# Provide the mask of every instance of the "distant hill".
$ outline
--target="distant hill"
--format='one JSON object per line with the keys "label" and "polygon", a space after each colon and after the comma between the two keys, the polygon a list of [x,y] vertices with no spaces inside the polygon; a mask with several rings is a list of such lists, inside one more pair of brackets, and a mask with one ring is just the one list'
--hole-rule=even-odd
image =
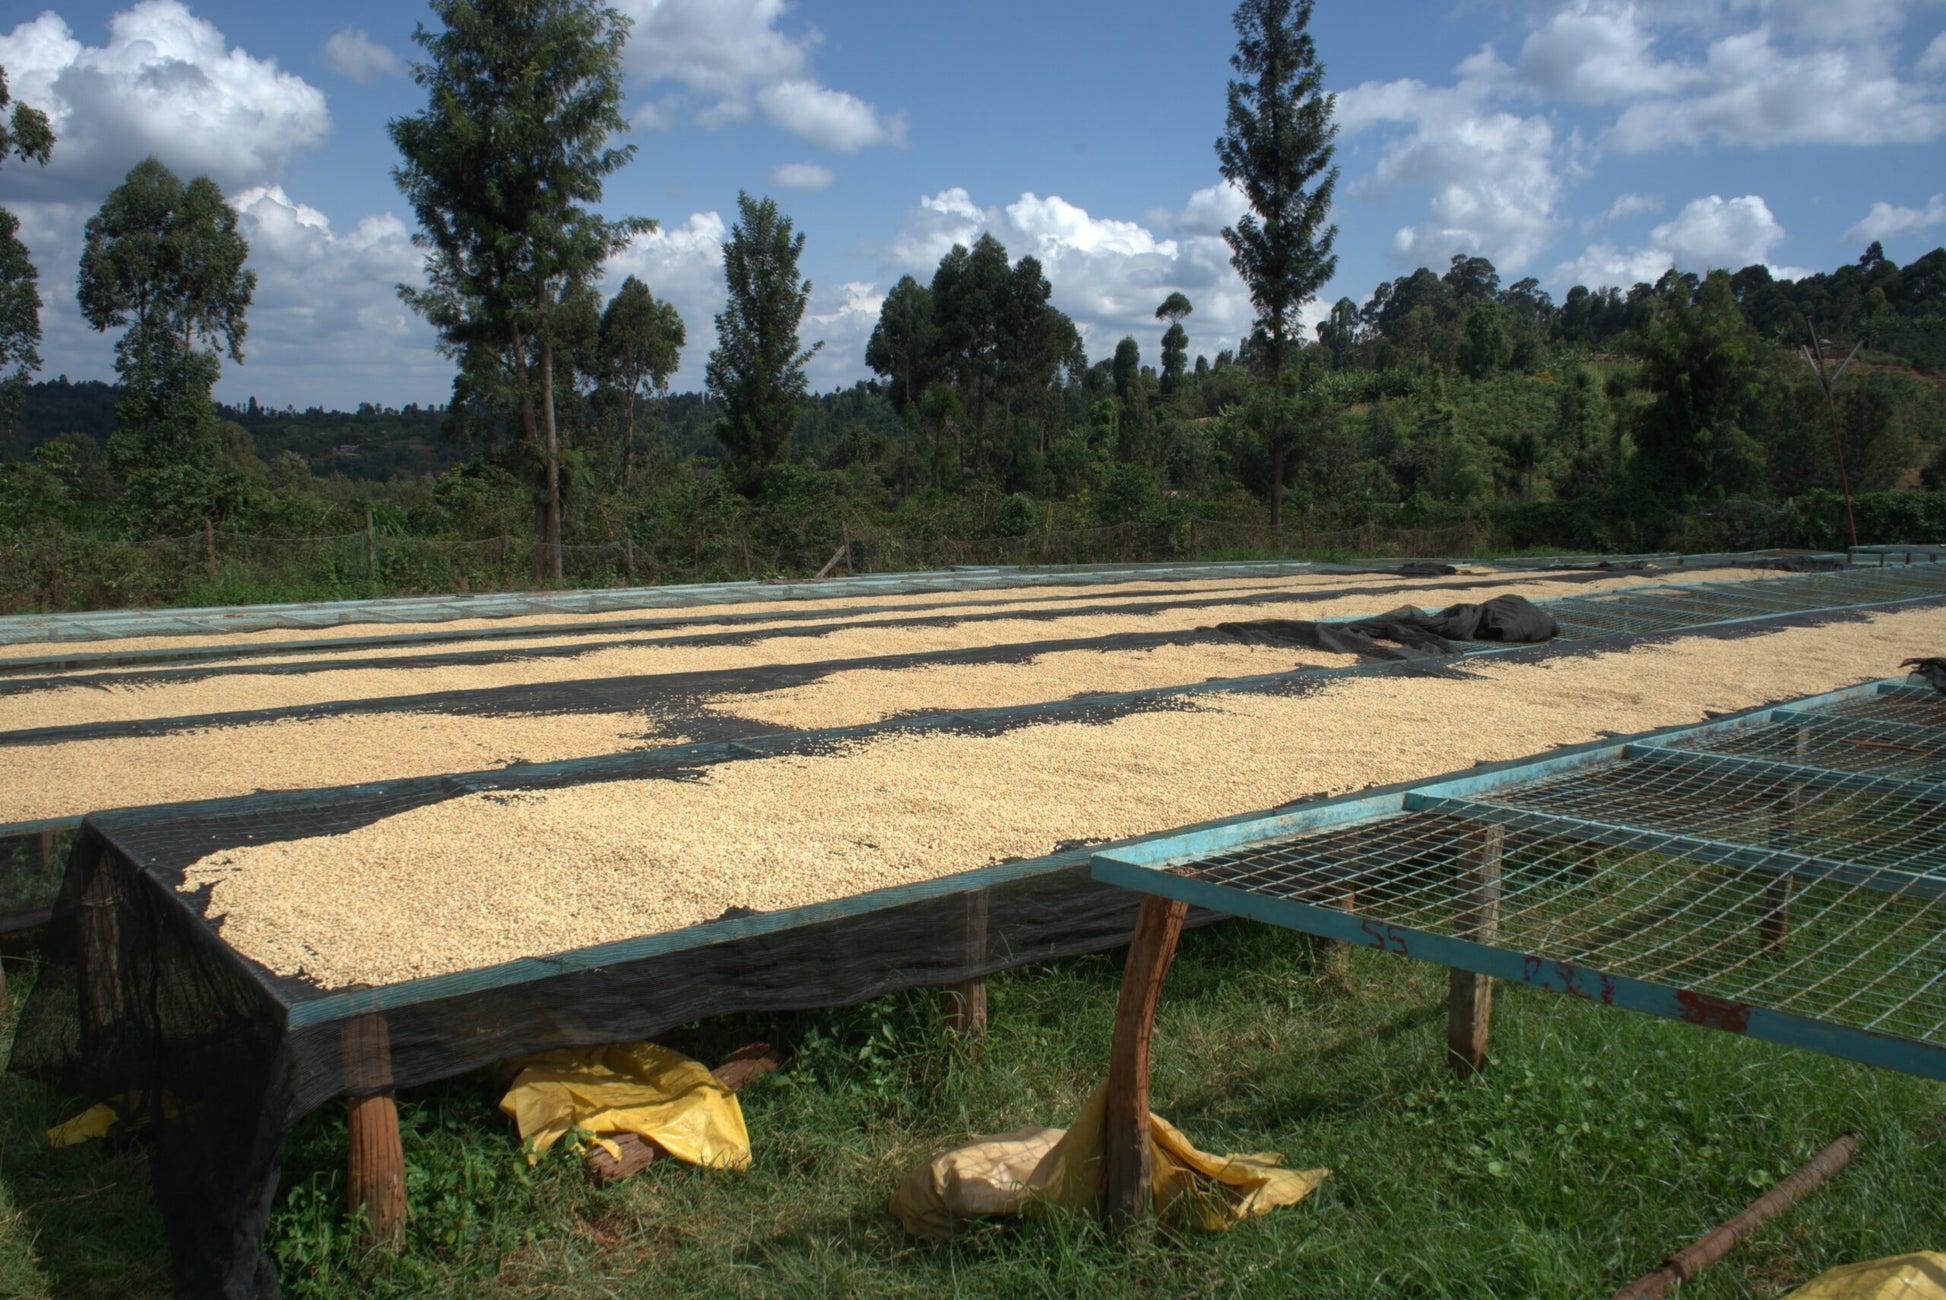
{"label": "distant hill", "polygon": [[[353,479],[376,481],[438,473],[461,463],[465,457],[443,437],[444,409],[412,405],[397,410],[361,403],[356,411],[262,407],[253,398],[242,407],[219,406],[219,415],[248,429],[256,456],[268,462],[287,450],[306,458],[316,474],[342,473]],[[0,432],[0,461],[21,459],[37,446],[63,433],[79,433],[104,445],[112,431],[118,388],[97,380],[74,382],[62,377],[30,385],[11,428]]]}

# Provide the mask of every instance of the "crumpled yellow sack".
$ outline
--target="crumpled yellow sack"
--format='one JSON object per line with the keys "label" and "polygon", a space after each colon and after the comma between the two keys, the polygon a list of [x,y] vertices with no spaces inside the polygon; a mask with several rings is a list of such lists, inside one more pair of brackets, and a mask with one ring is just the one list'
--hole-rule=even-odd
{"label": "crumpled yellow sack", "polygon": [[[147,1093],[137,1092],[118,1096],[91,1106],[80,1114],[47,1130],[50,1147],[58,1149],[105,1138],[124,1125],[125,1117],[134,1122],[123,1132],[136,1132],[147,1126],[150,1119]],[[173,1120],[178,1114],[172,1094],[164,1092],[163,1107],[166,1118]]]}
{"label": "crumpled yellow sack", "polygon": [[693,1164],[741,1169],[750,1163],[748,1134],[735,1095],[702,1064],[651,1043],[640,1042],[585,1049],[565,1049],[524,1059],[499,1108],[514,1120],[532,1161],[573,1129],[596,1135],[595,1142],[619,1158],[619,1149],[598,1135],[631,1132],[649,1140],[674,1157]]}
{"label": "crumpled yellow sack", "polygon": [[1790,1300],[1946,1300],[1946,1254],[1935,1252],[1918,1252],[1844,1266],[1827,1272],[1789,1293]]}
{"label": "crumpled yellow sack", "polygon": [[[1106,1086],[1097,1089],[1068,1130],[1032,1127],[986,1137],[944,1154],[916,1168],[893,1194],[889,1209],[910,1232],[942,1239],[952,1236],[964,1218],[1021,1213],[1048,1206],[1072,1210],[1093,1208],[1102,1192],[1102,1134]],[[1303,1200],[1328,1176],[1329,1170],[1284,1170],[1277,1154],[1214,1157],[1198,1150],[1170,1123],[1152,1114],[1152,1185],[1157,1215],[1164,1221],[1203,1231],[1224,1231],[1243,1218]]]}

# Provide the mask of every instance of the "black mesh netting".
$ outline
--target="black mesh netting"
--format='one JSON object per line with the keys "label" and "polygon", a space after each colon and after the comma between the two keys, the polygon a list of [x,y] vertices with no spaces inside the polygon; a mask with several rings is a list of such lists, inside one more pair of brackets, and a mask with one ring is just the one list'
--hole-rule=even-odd
{"label": "black mesh netting", "polygon": [[[1087,878],[1085,851],[906,888],[875,910],[852,911],[843,905],[737,918],[683,933],[680,948],[666,936],[384,989],[332,993],[273,976],[229,949],[199,914],[200,898],[175,890],[182,868],[214,847],[340,831],[438,793],[425,788],[392,800],[352,792],[294,802],[259,798],[187,810],[111,814],[88,822],[77,845],[49,933],[42,974],[22,1015],[10,1067],[84,1097],[140,1094],[149,1100],[155,1190],[170,1242],[178,1291],[185,1295],[262,1296],[278,1289],[261,1238],[276,1190],[284,1138],[303,1115],[338,1096],[426,1082],[550,1047],[646,1038],[705,1016],[843,1005],[902,988],[937,985],[1124,943],[1134,921],[1135,897]],[[346,1043],[371,1041],[351,1028],[371,1016],[382,1016],[390,1049],[386,1061],[347,1059]]]}

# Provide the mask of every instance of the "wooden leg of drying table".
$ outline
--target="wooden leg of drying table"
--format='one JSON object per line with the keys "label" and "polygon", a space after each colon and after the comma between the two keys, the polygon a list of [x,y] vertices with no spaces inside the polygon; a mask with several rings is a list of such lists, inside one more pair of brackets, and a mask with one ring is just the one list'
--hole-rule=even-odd
{"label": "wooden leg of drying table", "polygon": [[[1331,979],[1342,980],[1348,975],[1350,944],[1345,941],[1320,937],[1317,941],[1318,966],[1321,973]],[[1336,898],[1328,900],[1325,905],[1347,913],[1356,911],[1356,891],[1348,891]]]}
{"label": "wooden leg of drying table", "polygon": [[77,917],[81,995],[80,1017],[83,1034],[105,1037],[117,1034],[124,1012],[120,940],[122,884],[112,865],[100,855],[88,868],[88,877],[80,898]]}
{"label": "wooden leg of drying table", "polygon": [[1188,904],[1144,894],[1118,1000],[1106,1093],[1103,1134],[1104,1212],[1113,1221],[1131,1223],[1146,1220],[1152,1212],[1149,1092],[1150,1043],[1161,987],[1175,952]]}
{"label": "wooden leg of drying table", "polygon": [[[985,1037],[987,1029],[987,988],[984,976],[948,986],[947,1001],[948,1023],[955,1032],[976,1041]],[[964,895],[965,910],[962,931],[962,956],[967,965],[984,963],[987,954],[989,905],[988,892],[984,889]]]}
{"label": "wooden leg of drying table", "polygon": [[[1490,1032],[1492,978],[1456,969],[1449,969],[1448,1057],[1457,1075],[1468,1078],[1483,1067]],[[1505,830],[1500,825],[1482,827],[1471,873],[1471,889],[1462,898],[1455,926],[1455,936],[1489,945],[1497,940]]]}
{"label": "wooden leg of drying table", "polygon": [[347,1200],[353,1213],[362,1212],[362,1242],[369,1247],[395,1251],[403,1244],[404,1216],[403,1161],[390,1063],[388,1025],[383,1016],[369,1015],[346,1023],[341,1038],[346,1085],[352,1094],[348,1099]]}
{"label": "wooden leg of drying table", "polygon": [[[1763,909],[1758,920],[1758,944],[1760,952],[1766,956],[1779,957],[1785,956],[1790,925],[1790,908],[1793,886],[1790,876],[1780,874],[1766,885],[1763,897]],[[1770,837],[1773,847],[1790,850],[1795,844],[1798,813],[1806,798],[1805,786],[1795,784],[1773,808],[1771,814]],[[1796,732],[1795,757],[1799,765],[1809,762],[1811,733],[1810,728],[1800,724]]]}

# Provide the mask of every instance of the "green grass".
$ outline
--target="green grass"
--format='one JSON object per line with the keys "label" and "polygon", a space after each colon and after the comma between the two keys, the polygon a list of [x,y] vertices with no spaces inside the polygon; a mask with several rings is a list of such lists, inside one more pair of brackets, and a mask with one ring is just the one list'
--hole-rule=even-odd
{"label": "green grass", "polygon": [[[298,1126],[270,1234],[291,1296],[975,1295],[1601,1296],[1729,1216],[1849,1127],[1866,1138],[1852,1167],[1682,1293],[1686,1297],[1768,1297],[1837,1263],[1946,1244],[1946,1087],[1514,987],[1500,990],[1490,1071],[1472,1083],[1451,1083],[1442,1061],[1444,972],[1358,950],[1342,978],[1326,972],[1307,938],[1240,922],[1187,935],[1158,1017],[1154,1104],[1208,1151],[1281,1151],[1293,1165],[1335,1170],[1317,1196],[1217,1237],[1112,1241],[1089,1218],[976,1226],[944,1246],[907,1237],[884,1210],[888,1194],[915,1163],[971,1134],[1069,1118],[1104,1071],[1121,954],[1090,957],[993,979],[991,1039],[976,1060],[944,1036],[934,994],[912,993],[800,1019],[794,1061],[743,1094],[756,1160],[744,1175],[660,1163],[617,1187],[595,1187],[566,1155],[529,1170],[495,1105],[500,1078],[481,1073],[404,1094],[410,1246],[398,1260],[364,1260],[352,1248],[341,1205],[342,1109],[332,1105]],[[46,1151],[38,1131],[77,1108],[11,1077],[0,1081],[0,1296],[144,1296],[166,1285],[166,1263],[140,1148]],[[760,1021],[698,1025],[670,1040],[706,1060],[762,1032]]]}

